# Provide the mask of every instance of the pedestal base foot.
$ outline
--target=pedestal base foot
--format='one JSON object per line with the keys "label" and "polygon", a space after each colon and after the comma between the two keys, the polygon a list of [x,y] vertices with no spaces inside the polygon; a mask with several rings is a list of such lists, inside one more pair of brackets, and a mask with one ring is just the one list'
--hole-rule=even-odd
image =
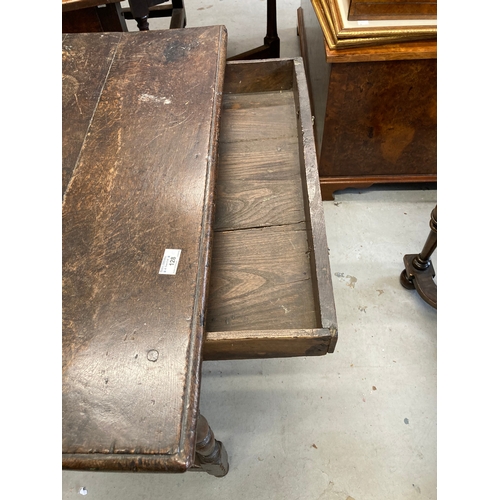
{"label": "pedestal base foot", "polygon": [[433,307],[437,309],[437,286],[433,279],[435,276],[435,272],[431,261],[425,270],[418,270],[414,265],[414,259],[418,258],[418,254],[409,254],[404,256],[404,260],[405,268],[402,272],[400,278],[400,282],[403,287],[410,290],[415,289],[424,301]]}

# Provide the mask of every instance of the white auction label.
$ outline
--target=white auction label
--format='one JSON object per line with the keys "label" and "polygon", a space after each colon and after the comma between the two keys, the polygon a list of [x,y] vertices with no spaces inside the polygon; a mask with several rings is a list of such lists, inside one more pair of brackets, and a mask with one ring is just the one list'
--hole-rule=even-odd
{"label": "white auction label", "polygon": [[174,275],[176,274],[181,252],[181,249],[166,249],[161,263],[159,274]]}

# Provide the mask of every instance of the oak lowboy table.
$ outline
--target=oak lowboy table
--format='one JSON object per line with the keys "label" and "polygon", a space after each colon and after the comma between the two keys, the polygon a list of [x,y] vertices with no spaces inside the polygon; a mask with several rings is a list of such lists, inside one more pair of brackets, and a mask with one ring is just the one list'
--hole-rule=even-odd
{"label": "oak lowboy table", "polygon": [[128,33],[65,34],[62,41],[63,69],[63,206],[63,377],[62,448],[64,469],[184,472],[188,470],[203,470],[220,477],[228,472],[227,453],[198,411],[202,360],[317,355],[333,352],[338,334],[307,90],[301,58],[226,63],[226,28],[219,26],[202,28]]}

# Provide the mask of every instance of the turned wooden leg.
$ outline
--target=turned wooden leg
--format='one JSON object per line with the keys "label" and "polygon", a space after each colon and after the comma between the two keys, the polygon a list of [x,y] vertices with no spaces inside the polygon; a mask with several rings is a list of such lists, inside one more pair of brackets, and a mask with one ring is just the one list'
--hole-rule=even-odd
{"label": "turned wooden leg", "polygon": [[267,0],[267,22],[266,35],[264,39],[264,44],[269,47],[269,58],[279,58],[280,50],[280,40],[278,35],[277,26],[277,15],[276,0]]}
{"label": "turned wooden leg", "polygon": [[229,469],[228,458],[226,450],[222,443],[216,440],[212,431],[208,424],[207,420],[199,414],[197,426],[196,451],[196,461],[202,470],[217,477],[221,477],[226,475]]}
{"label": "turned wooden leg", "polygon": [[149,14],[149,8],[147,0],[129,0],[129,4],[132,15],[137,22],[137,26],[140,31],[145,31],[149,30],[149,24],[148,20]]}
{"label": "turned wooden leg", "polygon": [[172,0],[172,11],[171,18],[170,29],[178,29],[185,28],[187,23],[184,2],[184,0]]}
{"label": "turned wooden leg", "polygon": [[149,29],[149,27],[148,16],[145,16],[141,17],[136,17],[135,19],[137,23],[137,26],[140,31],[148,31]]}
{"label": "turned wooden leg", "polygon": [[237,55],[226,59],[226,61],[263,59],[274,58],[280,58],[280,41],[277,30],[277,15],[276,0],[267,0],[267,11],[266,34],[264,38],[264,45]]}
{"label": "turned wooden leg", "polygon": [[420,296],[432,307],[437,308],[437,286],[433,279],[436,275],[430,258],[437,247],[437,204],[431,214],[430,226],[431,230],[422,250],[419,254],[409,254],[404,256],[405,269],[401,272],[400,281],[401,285],[408,289],[416,289]]}

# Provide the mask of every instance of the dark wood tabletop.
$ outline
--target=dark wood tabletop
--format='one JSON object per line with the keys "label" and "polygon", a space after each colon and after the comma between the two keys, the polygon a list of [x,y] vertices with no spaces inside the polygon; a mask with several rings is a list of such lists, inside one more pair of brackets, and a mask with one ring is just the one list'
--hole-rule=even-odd
{"label": "dark wood tabletop", "polygon": [[94,33],[62,35],[63,97],[63,177],[62,228],[63,317],[62,436],[63,468],[71,469],[185,471],[194,461],[200,382],[201,357],[212,237],[213,197],[227,36],[223,26],[129,33]]}

